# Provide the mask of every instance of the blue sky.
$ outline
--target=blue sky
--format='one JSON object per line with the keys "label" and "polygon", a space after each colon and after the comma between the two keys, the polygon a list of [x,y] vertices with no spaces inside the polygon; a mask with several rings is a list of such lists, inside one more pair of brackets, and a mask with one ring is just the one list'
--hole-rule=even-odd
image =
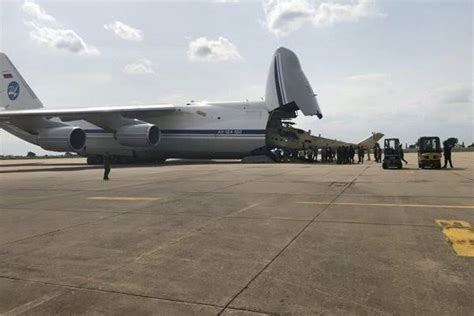
{"label": "blue sky", "polygon": [[[467,144],[473,143],[473,90],[472,35],[473,6],[471,1],[377,1],[373,0],[229,1],[208,1],[1,1],[0,6],[1,33],[0,50],[8,54],[45,106],[55,108],[156,103],[184,103],[190,100],[228,101],[235,100],[259,100],[264,94],[264,86],[271,57],[276,47],[285,46],[295,51],[318,97],[324,116],[322,120],[312,117],[297,117],[298,126],[324,136],[351,141],[363,139],[372,131],[380,131],[391,137],[398,137],[405,143],[413,143],[421,135],[438,135],[443,139],[454,135]],[[0,154],[23,154],[28,150],[43,151],[0,131]]]}

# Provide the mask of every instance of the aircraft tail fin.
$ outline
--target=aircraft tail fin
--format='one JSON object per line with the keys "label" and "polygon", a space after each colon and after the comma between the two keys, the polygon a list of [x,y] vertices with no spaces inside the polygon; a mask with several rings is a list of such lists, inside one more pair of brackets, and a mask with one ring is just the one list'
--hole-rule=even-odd
{"label": "aircraft tail fin", "polygon": [[370,149],[384,136],[384,134],[379,132],[372,132],[372,135],[371,135],[357,144],[359,146],[361,146],[365,148]]}
{"label": "aircraft tail fin", "polygon": [[6,54],[0,53],[0,107],[0,111],[7,110],[17,110],[41,108],[44,106],[17,70]]}
{"label": "aircraft tail fin", "polygon": [[268,108],[271,111],[279,108],[294,111],[300,109],[304,115],[315,115],[322,119],[322,114],[315,94],[310,84],[301,67],[299,60],[295,53],[288,49],[281,47],[276,50],[271,63],[267,80],[265,100]]}

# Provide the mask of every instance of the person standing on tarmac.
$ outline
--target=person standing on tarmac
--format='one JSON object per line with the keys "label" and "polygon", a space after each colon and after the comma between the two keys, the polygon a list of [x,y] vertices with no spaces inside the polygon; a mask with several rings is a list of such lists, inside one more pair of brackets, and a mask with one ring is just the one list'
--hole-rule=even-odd
{"label": "person standing on tarmac", "polygon": [[374,158],[375,162],[379,162],[378,159],[379,155],[378,157],[378,148],[377,144],[378,143],[374,144],[373,150]]}
{"label": "person standing on tarmac", "polygon": [[352,165],[354,162],[355,151],[352,145],[350,145],[349,148],[349,161]]}
{"label": "person standing on tarmac", "polygon": [[447,165],[449,161],[449,163],[451,168],[453,168],[451,157],[452,145],[446,141],[444,141],[443,144],[443,150],[444,158],[445,162],[443,168],[447,168]]}
{"label": "person standing on tarmac", "polygon": [[109,174],[111,170],[110,159],[109,154],[107,151],[103,157],[104,174],[103,179],[104,180],[109,180]]}
{"label": "person standing on tarmac", "polygon": [[404,162],[406,163],[404,164],[408,164],[408,163],[404,158],[404,152],[402,146],[402,144],[400,144],[399,147],[399,151],[400,159]]}
{"label": "person standing on tarmac", "polygon": [[364,162],[364,150],[362,146],[358,146],[358,162],[359,164],[363,164]]}
{"label": "person standing on tarmac", "polygon": [[378,162],[381,163],[382,161],[382,153],[383,151],[379,144],[377,142],[378,152]]}

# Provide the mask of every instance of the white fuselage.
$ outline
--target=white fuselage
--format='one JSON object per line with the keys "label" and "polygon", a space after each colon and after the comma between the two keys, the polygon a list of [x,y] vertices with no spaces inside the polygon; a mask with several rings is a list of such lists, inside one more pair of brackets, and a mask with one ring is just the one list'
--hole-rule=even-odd
{"label": "white fuselage", "polygon": [[114,138],[113,134],[84,121],[72,122],[77,126],[82,127],[87,134],[86,148],[79,153],[85,156],[100,155],[105,151],[112,155],[136,156],[145,158],[152,157],[177,158],[241,158],[249,155],[255,150],[265,146],[265,134],[269,113],[263,102],[236,102],[214,103],[193,103],[179,107],[174,111],[146,118],[146,121],[159,127],[161,131],[161,139],[158,145],[150,148],[133,148],[120,145]]}

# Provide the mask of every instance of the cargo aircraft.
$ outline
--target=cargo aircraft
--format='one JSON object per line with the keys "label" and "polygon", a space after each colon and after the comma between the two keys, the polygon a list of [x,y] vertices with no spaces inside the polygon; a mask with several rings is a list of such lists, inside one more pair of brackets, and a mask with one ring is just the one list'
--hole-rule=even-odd
{"label": "cargo aircraft", "polygon": [[39,146],[45,150],[63,152],[74,152],[87,158],[89,164],[100,163],[106,153],[116,162],[145,161],[162,161],[171,158],[231,159],[254,155],[266,154],[273,145],[275,126],[281,126],[283,121],[295,118],[299,110],[306,116],[316,116],[321,119],[322,115],[316,96],[302,69],[296,54],[287,48],[279,47],[274,54],[268,74],[264,101],[248,102],[192,102],[181,106],[171,104],[53,109],[44,108],[42,103],[5,54],[0,53],[0,128],[26,141]]}

